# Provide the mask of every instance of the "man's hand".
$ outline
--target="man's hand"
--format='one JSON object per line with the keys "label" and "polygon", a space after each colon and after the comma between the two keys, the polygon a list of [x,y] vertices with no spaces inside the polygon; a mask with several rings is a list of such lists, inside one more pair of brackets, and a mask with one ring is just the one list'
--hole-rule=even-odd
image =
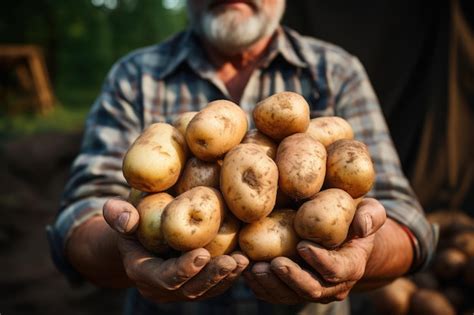
{"label": "man's hand", "polygon": [[111,227],[120,234],[117,244],[123,263],[125,271],[128,277],[144,297],[154,301],[163,303],[207,298],[219,295],[229,288],[247,266],[249,262],[245,256],[237,252],[230,255],[224,255],[212,258],[207,250],[202,248],[183,253],[179,258],[162,259],[151,254],[132,236],[137,228],[139,220],[138,212],[130,203],[117,199],[111,199],[104,206],[103,210],[104,218]]}
{"label": "man's hand", "polygon": [[367,198],[359,204],[350,228],[348,240],[339,248],[332,250],[328,250],[314,243],[307,241],[301,241],[298,245],[298,253],[303,258],[305,266],[300,265],[285,257],[277,257],[269,263],[260,262],[255,264],[244,273],[247,282],[258,298],[273,303],[295,304],[305,302],[328,303],[337,300],[345,299],[355,284],[363,277],[374,246],[375,233],[382,227],[386,219],[385,208],[375,199]]}

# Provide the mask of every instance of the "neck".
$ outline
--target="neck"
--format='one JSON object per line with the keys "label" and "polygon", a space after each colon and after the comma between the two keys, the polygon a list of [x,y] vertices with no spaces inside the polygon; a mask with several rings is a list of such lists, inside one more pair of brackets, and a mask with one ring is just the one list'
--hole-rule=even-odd
{"label": "neck", "polygon": [[239,102],[241,98],[246,85],[253,71],[258,65],[265,53],[265,51],[271,40],[272,36],[268,36],[261,39],[245,50],[236,54],[230,55],[226,55],[212,46],[208,43],[203,43],[208,57],[211,63],[216,67],[217,75],[224,83],[233,101]]}

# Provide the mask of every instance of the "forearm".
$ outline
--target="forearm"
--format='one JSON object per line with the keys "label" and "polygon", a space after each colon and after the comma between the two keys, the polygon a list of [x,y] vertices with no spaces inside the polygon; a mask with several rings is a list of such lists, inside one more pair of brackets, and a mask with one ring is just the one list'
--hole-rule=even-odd
{"label": "forearm", "polygon": [[392,219],[388,218],[384,225],[379,229],[375,235],[374,246],[365,270],[364,277],[360,280],[356,286],[357,290],[364,290],[376,288],[387,284],[396,278],[405,274],[409,271],[413,261],[413,247],[410,238],[400,225]]}
{"label": "forearm", "polygon": [[74,230],[66,246],[66,254],[73,267],[87,279],[98,286],[120,288],[130,286],[131,283],[124,270],[121,257],[117,248],[117,242],[118,234],[107,224],[102,216],[95,216],[90,219]]}

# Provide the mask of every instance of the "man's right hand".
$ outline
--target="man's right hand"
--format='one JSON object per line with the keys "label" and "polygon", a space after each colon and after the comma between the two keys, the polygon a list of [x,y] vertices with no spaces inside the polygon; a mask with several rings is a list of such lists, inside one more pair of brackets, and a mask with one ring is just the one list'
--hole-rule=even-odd
{"label": "man's right hand", "polygon": [[236,252],[230,255],[224,255],[211,258],[209,252],[202,248],[183,253],[180,257],[167,259],[160,258],[147,251],[133,236],[138,226],[139,220],[138,211],[128,202],[117,199],[110,199],[104,206],[103,211],[104,219],[119,235],[117,245],[122,258],[124,269],[128,277],[144,297],[157,302],[164,303],[208,298],[221,294],[233,284],[250,262],[243,254]]}

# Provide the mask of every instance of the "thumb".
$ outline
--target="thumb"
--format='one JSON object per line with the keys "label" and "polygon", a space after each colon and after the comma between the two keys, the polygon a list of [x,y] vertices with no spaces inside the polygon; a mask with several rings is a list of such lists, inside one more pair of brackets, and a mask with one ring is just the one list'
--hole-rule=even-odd
{"label": "thumb", "polygon": [[110,199],[103,205],[103,215],[105,220],[112,228],[118,232],[123,235],[127,235],[131,234],[135,232],[138,226],[139,220],[139,214],[136,208],[131,204],[123,200],[119,199]]}

